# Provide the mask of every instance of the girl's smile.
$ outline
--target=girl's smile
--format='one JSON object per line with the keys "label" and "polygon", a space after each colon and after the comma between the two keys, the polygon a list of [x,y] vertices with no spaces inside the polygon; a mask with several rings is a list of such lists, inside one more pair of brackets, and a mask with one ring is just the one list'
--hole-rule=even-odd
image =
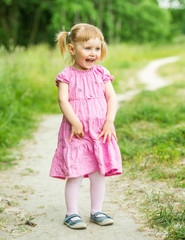
{"label": "girl's smile", "polygon": [[73,46],[72,44],[69,44],[69,50],[74,57],[75,62],[72,67],[79,70],[89,70],[99,59],[101,55],[101,41],[97,38],[93,39],[91,39],[87,41],[83,42],[77,43]]}

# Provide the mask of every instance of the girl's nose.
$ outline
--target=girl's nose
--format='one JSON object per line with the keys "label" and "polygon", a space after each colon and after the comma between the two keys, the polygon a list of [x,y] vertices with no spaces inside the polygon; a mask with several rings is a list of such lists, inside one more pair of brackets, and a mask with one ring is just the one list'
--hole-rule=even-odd
{"label": "girl's nose", "polygon": [[91,50],[91,51],[90,55],[94,56],[95,54],[95,50]]}

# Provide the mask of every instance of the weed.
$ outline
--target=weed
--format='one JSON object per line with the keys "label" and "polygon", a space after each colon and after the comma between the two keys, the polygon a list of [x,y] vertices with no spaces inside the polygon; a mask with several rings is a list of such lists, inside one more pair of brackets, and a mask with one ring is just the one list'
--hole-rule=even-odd
{"label": "weed", "polygon": [[1,214],[4,210],[4,208],[0,208],[0,212]]}
{"label": "weed", "polygon": [[160,229],[158,230],[165,231],[166,233],[166,238],[164,239],[183,239],[185,231],[185,224],[184,226],[185,218],[185,202],[182,200],[177,198],[173,193],[171,194],[163,192],[156,193],[152,192],[152,193],[146,195],[146,197],[141,206],[141,210],[145,213],[148,220],[148,223],[150,227]]}

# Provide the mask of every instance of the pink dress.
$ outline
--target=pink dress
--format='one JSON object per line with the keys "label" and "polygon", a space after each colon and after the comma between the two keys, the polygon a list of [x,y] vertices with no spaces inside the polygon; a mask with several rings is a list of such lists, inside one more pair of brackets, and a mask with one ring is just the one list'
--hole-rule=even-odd
{"label": "pink dress", "polygon": [[114,136],[111,137],[111,143],[108,145],[108,138],[104,144],[103,141],[103,135],[98,141],[97,138],[101,132],[106,118],[107,108],[107,104],[105,96],[105,88],[104,83],[109,80],[113,81],[114,77],[110,75],[109,71],[105,68],[99,65],[94,65],[90,70],[82,71],[76,70],[69,66],[62,70],[56,78],[56,85],[58,88],[58,81],[64,82],[69,84],[69,101],[75,113],[83,124],[84,138],[79,139],[74,135],[70,143],[69,141],[71,130],[71,125],[63,115],[63,117],[58,136],[58,145],[54,155],[52,165],[51,164],[50,176],[63,179],[68,178],[72,178],[81,176],[88,177],[88,174],[97,171],[106,176],[117,175],[122,173],[122,164],[120,151]]}

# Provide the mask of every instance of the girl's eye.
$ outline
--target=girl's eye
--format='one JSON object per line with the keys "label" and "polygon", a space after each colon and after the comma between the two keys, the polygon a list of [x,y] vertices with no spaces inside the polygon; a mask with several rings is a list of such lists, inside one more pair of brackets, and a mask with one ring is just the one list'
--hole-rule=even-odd
{"label": "girl's eye", "polygon": [[97,51],[101,50],[99,49],[101,48],[96,48]]}
{"label": "girl's eye", "polygon": [[88,50],[91,48],[87,47],[84,49]]}

